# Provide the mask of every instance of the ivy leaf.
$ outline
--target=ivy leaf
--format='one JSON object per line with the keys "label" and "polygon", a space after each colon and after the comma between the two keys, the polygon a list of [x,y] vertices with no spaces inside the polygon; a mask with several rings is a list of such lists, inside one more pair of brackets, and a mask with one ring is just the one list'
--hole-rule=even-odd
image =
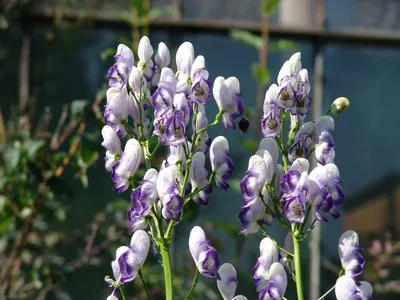
{"label": "ivy leaf", "polygon": [[261,37],[250,32],[242,30],[232,30],[230,34],[231,38],[235,40],[241,41],[257,49],[258,50],[262,48],[263,44]]}

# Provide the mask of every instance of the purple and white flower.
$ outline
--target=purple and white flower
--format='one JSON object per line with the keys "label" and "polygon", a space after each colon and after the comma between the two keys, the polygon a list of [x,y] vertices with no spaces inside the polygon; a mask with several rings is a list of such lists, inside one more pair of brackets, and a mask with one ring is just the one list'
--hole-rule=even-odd
{"label": "purple and white flower", "polygon": [[259,294],[258,299],[282,299],[285,293],[287,285],[287,275],[282,265],[278,261],[279,255],[278,250],[275,244],[271,239],[267,237],[262,240],[260,244],[260,256],[258,259],[257,263],[253,269],[253,280],[256,285],[256,290]]}
{"label": "purple and white flower", "polygon": [[341,262],[342,267],[345,271],[345,274],[354,278],[358,276],[362,273],[365,263],[364,257],[360,254],[359,239],[358,234],[352,230],[348,230],[342,234],[339,240],[338,249],[339,255]]}
{"label": "purple and white flower", "polygon": [[155,118],[161,117],[166,113],[172,110],[173,106],[173,103],[177,85],[177,80],[173,71],[169,68],[164,67],[161,71],[160,81],[158,83],[158,89],[154,93],[152,97],[152,104],[155,110],[154,114]]}
{"label": "purple and white flower", "polygon": [[[198,108],[197,115],[195,120],[193,119],[192,129],[193,128],[194,128],[195,132],[199,132],[202,129],[208,126],[208,119],[207,119],[204,105],[200,104],[198,104]],[[196,142],[197,147],[196,149],[201,151],[205,154],[209,149],[211,144],[211,140],[206,130],[199,135],[197,143]],[[193,133],[192,139],[194,138],[194,134]]]}
{"label": "purple and white flower", "polygon": [[190,77],[192,67],[194,60],[194,50],[193,45],[189,42],[185,42],[181,44],[176,53],[176,60],[177,72],[176,76],[178,80],[177,87],[177,92],[181,92],[185,94],[185,95],[189,95],[191,91],[192,85]]}
{"label": "purple and white flower", "polygon": [[126,88],[120,90],[116,88],[109,88],[106,93],[107,102],[104,111],[104,115],[105,123],[113,128],[120,137],[124,137],[126,134],[125,125],[127,121],[129,113],[129,96]]}
{"label": "purple and white flower", "polygon": [[150,240],[148,234],[142,230],[137,230],[133,235],[131,241],[130,246],[123,246],[119,247],[116,251],[116,260],[112,261],[111,265],[113,270],[115,280],[120,283],[124,284],[124,283],[132,281],[137,275],[139,270],[143,265],[149,251],[150,244]]}
{"label": "purple and white flower", "polygon": [[201,104],[206,104],[211,96],[211,82],[208,80],[209,74],[205,66],[205,61],[204,57],[200,55],[196,57],[191,69],[191,76],[190,76],[192,84],[191,92],[190,97],[191,102]]}
{"label": "purple and white flower", "polygon": [[213,89],[213,94],[219,109],[222,113],[222,123],[225,129],[229,128],[236,129],[235,120],[243,114],[243,99],[241,98],[240,85],[238,79],[235,77],[230,77],[226,79],[220,76],[215,79]]}
{"label": "purple and white flower", "polygon": [[206,238],[204,230],[200,226],[196,226],[191,229],[189,240],[189,249],[193,259],[200,274],[208,278],[213,279],[220,279],[220,275],[218,273],[219,263],[218,254],[216,250],[212,247],[210,242]]}
{"label": "purple and white flower", "polygon": [[213,172],[215,172],[215,180],[217,187],[218,187],[226,191],[229,187],[228,181],[232,175],[234,165],[232,160],[230,157],[229,144],[226,138],[222,136],[217,136],[212,142],[210,148],[210,160]]}
{"label": "purple and white flower", "polygon": [[194,192],[198,189],[201,189],[207,186],[205,189],[195,194],[192,199],[195,203],[203,205],[208,205],[208,198],[212,192],[212,185],[208,185],[208,179],[207,181],[208,172],[205,167],[205,156],[203,152],[196,152],[193,156],[190,170],[189,175],[190,181],[191,179],[192,192]]}
{"label": "purple and white flower", "polygon": [[333,138],[334,130],[334,121],[332,117],[328,116],[321,116],[315,123],[314,128],[314,141],[316,145],[315,152],[316,158],[318,163],[323,165],[334,162],[335,154],[335,147]]}
{"label": "purple and white flower", "polygon": [[226,300],[247,300],[247,298],[243,296],[240,295],[235,297],[235,295],[236,289],[238,284],[237,273],[235,269],[232,265],[228,263],[224,263],[219,267],[218,272],[220,278],[217,281],[217,286],[220,292],[223,299]]}
{"label": "purple and white flower", "polygon": [[131,196],[131,207],[128,212],[128,218],[131,223],[136,223],[136,220],[147,215],[149,213],[152,206],[155,202],[158,196],[156,187],[158,175],[158,171],[152,168],[148,170],[145,174],[143,179],[138,187],[132,191]]}
{"label": "purple and white flower", "polygon": [[365,281],[360,281],[358,284],[350,275],[344,275],[337,279],[335,287],[335,294],[337,300],[347,300],[351,299],[360,300],[372,300],[373,288],[369,283]]}
{"label": "purple and white flower", "polygon": [[179,183],[182,182],[182,177],[181,173],[176,165],[171,165],[167,167],[160,170],[157,181],[157,190],[162,206],[162,214],[165,219],[172,220],[179,220],[181,211],[183,206],[183,199],[180,195]]}
{"label": "purple and white flower", "polygon": [[130,48],[123,44],[119,44],[117,48],[117,52],[115,56],[114,55],[115,63],[113,66],[108,69],[107,76],[109,80],[108,84],[110,88],[112,87],[120,90],[126,85],[131,69],[134,64],[134,57],[133,53]]}
{"label": "purple and white flower", "polygon": [[120,160],[114,165],[112,173],[112,179],[115,184],[113,188],[116,192],[121,193],[128,189],[130,181],[136,172],[140,164],[143,159],[143,154],[141,146],[136,139],[132,138],[127,141],[125,148]]}
{"label": "purple and white flower", "polygon": [[121,147],[121,142],[118,136],[114,130],[108,125],[105,125],[102,129],[102,131],[103,141],[101,145],[108,151],[106,151],[105,162],[105,169],[109,172],[111,172],[113,167],[121,157],[122,152]]}
{"label": "purple and white flower", "polygon": [[147,36],[143,36],[139,42],[138,49],[138,54],[139,60],[137,66],[148,82],[150,81],[153,75],[153,66],[154,66],[153,62],[151,58],[153,54],[153,49]]}
{"label": "purple and white flower", "polygon": [[156,54],[154,58],[155,65],[153,68],[154,73],[152,79],[152,86],[157,86],[157,84],[160,79],[161,70],[164,68],[169,66],[170,64],[171,59],[170,52],[168,48],[165,43],[161,42],[160,42],[158,46],[158,49]]}
{"label": "purple and white flower", "polygon": [[261,127],[264,137],[270,137],[272,138],[280,134],[282,129],[281,126],[282,122],[281,120],[280,109],[277,105],[278,93],[278,87],[276,84],[272,84],[266,92],[263,107],[263,111],[264,113],[261,119]]}
{"label": "purple and white flower", "polygon": [[329,214],[336,219],[340,217],[337,207],[343,202],[345,197],[342,189],[339,183],[341,182],[338,167],[333,164],[328,164],[324,166],[320,165],[313,169],[309,175],[310,183],[310,193],[313,200],[312,204],[316,209],[315,217],[321,221],[327,221],[325,214]]}

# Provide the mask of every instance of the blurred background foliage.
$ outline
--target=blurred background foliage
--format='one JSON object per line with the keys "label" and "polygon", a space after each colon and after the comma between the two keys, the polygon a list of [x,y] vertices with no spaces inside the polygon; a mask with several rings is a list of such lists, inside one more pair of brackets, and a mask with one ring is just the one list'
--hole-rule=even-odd
{"label": "blurred background foliage", "polygon": [[[173,261],[177,299],[186,293],[194,275],[194,265],[187,249],[187,237],[192,223],[202,223],[223,260],[232,262],[239,270],[238,294],[254,295],[253,284],[249,275],[258,255],[258,245],[261,235],[246,238],[238,235],[240,225],[237,219],[241,199],[237,195],[240,179],[248,163],[240,158],[254,152],[259,142],[259,121],[266,87],[274,81],[280,66],[291,52],[304,51],[304,66],[312,65],[311,46],[307,41],[297,39],[269,37],[270,25],[280,4],[278,0],[253,1],[259,13],[259,31],[232,28],[228,36],[213,35],[209,33],[199,34],[201,27],[184,33],[183,29],[169,30],[168,26],[149,27],[160,18],[167,17],[178,22],[182,16],[176,0],[171,2],[152,0],[101,1],[104,11],[111,7],[118,13],[112,20],[89,8],[98,5],[98,1],[61,0],[59,8],[51,12],[51,22],[32,17],[35,11],[49,12],[48,1],[38,0],[1,0],[0,6],[0,198],[0,299],[70,299],[105,298],[111,290],[103,281],[104,275],[111,275],[110,263],[118,246],[129,243],[131,232],[126,220],[126,213],[130,204],[128,194],[117,195],[111,191],[111,181],[103,166],[104,151],[101,147],[102,108],[105,102],[105,72],[110,65],[118,43],[125,43],[135,50],[141,35],[150,35],[154,49],[159,41],[165,41],[174,54],[180,43],[188,39],[204,52],[211,75],[238,76],[248,93],[244,95],[247,105],[245,114],[252,124],[247,134],[224,132],[219,129],[211,130],[211,137],[225,133],[233,142],[232,151],[237,169],[231,184],[232,190],[227,193],[217,192],[206,210],[192,205],[185,221],[176,231]],[[395,236],[388,233],[384,239],[375,239],[368,251],[366,278],[375,283],[376,292],[384,299],[399,292],[399,246]],[[163,273],[156,254],[149,256],[143,271],[155,299],[163,299]],[[321,268],[324,272],[321,280],[323,288],[329,288],[337,276],[339,264],[335,249],[323,243],[321,252],[325,253]],[[220,299],[214,281],[201,279],[193,297],[197,299]],[[233,45],[237,46],[235,51],[250,54],[236,56],[234,62],[217,53],[212,42],[228,49]],[[136,279],[127,292],[137,299],[144,299],[141,282]],[[218,65],[222,59],[228,60],[229,71]],[[270,231],[283,238],[283,232],[273,226]],[[306,255],[304,265],[306,270],[311,257]],[[182,5],[191,8],[192,2],[184,1]],[[217,111],[210,107],[209,114],[213,115]],[[227,199],[231,201],[228,206],[222,202]],[[189,18],[193,10],[186,9]],[[294,295],[289,293],[286,298],[293,299]],[[144,170],[139,170],[138,176],[143,175]],[[338,243],[332,238],[331,244]]]}

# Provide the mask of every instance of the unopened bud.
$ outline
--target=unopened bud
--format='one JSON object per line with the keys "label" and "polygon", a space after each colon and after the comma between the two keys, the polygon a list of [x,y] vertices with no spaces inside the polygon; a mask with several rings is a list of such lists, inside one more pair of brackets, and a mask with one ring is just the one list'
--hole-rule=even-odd
{"label": "unopened bud", "polygon": [[348,99],[344,97],[340,97],[333,101],[331,108],[332,115],[336,116],[343,112],[345,110],[350,106],[350,103]]}
{"label": "unopened bud", "polygon": [[104,281],[111,287],[113,286],[114,282],[114,280],[107,275],[106,277],[105,275]]}

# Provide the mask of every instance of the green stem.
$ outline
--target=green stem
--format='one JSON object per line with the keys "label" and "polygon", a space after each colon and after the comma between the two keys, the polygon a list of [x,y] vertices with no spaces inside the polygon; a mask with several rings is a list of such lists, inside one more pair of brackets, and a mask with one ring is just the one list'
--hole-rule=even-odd
{"label": "green stem", "polygon": [[321,300],[325,299],[325,298],[329,293],[333,291],[336,285],[335,285],[330,289],[325,293],[325,294],[321,296],[318,300]]}
{"label": "green stem", "polygon": [[200,274],[197,268],[196,267],[196,272],[195,276],[193,280],[193,283],[191,288],[188,292],[184,298],[184,300],[190,299],[189,298],[190,294],[193,292],[197,284],[199,278],[199,274]]}
{"label": "green stem", "polygon": [[140,268],[138,273],[143,285],[144,290],[148,298],[148,299],[152,299],[151,295],[147,287],[147,285],[144,279],[141,269]]}
{"label": "green stem", "polygon": [[118,287],[122,300],[126,300],[125,293],[124,295],[123,285],[119,285],[119,287]]}
{"label": "green stem", "polygon": [[163,244],[161,245],[160,246],[160,252],[162,259],[162,264],[164,269],[165,289],[165,294],[166,292],[165,299],[168,300],[172,300],[173,298],[173,281],[171,265],[170,254],[168,245]]}
{"label": "green stem", "polygon": [[293,243],[294,247],[294,255],[295,273],[296,281],[297,299],[299,300],[304,300],[303,293],[302,279],[301,272],[301,262],[300,257],[301,259],[300,252],[300,243],[297,238],[295,231],[292,234]]}

